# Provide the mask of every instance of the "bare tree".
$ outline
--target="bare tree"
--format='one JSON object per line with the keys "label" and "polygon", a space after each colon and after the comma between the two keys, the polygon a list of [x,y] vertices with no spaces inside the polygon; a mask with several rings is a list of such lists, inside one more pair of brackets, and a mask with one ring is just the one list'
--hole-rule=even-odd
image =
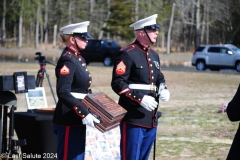
{"label": "bare tree", "polygon": [[39,44],[39,15],[41,14],[40,11],[40,3],[39,1],[37,8],[37,14],[36,25],[35,29],[36,27],[35,38],[35,48],[38,48]]}
{"label": "bare tree", "polygon": [[138,21],[138,16],[139,12],[138,14],[139,10],[139,0],[135,0],[135,21]]}
{"label": "bare tree", "polygon": [[[110,10],[110,0],[107,0],[107,8],[108,12],[107,10],[107,15],[104,23],[103,24],[102,28],[105,28],[107,26],[107,22],[109,18],[111,13]],[[98,38],[98,39],[102,39],[102,37],[104,32],[105,31],[101,30],[99,35]]]}
{"label": "bare tree", "polygon": [[71,24],[72,22],[72,17],[71,19],[72,15],[72,0],[69,0],[68,11],[68,24]]}
{"label": "bare tree", "polygon": [[174,14],[175,6],[175,2],[172,3],[172,8],[170,22],[168,30],[167,43],[167,54],[171,53],[170,52],[171,37],[172,26],[173,22]]}
{"label": "bare tree", "polygon": [[199,38],[200,40],[200,0],[196,0],[195,11],[196,16],[195,14],[196,18],[195,19],[195,49],[197,49],[198,45],[199,47],[200,42]]}
{"label": "bare tree", "polygon": [[53,39],[53,48],[57,47],[56,46],[56,42],[57,32],[57,25],[54,25]]}
{"label": "bare tree", "polygon": [[6,43],[6,30],[5,26],[6,28],[5,24],[6,12],[6,0],[3,0],[3,9],[2,13],[3,11],[2,16],[2,29],[1,33],[2,37],[2,46],[5,47]]}
{"label": "bare tree", "polygon": [[45,44],[48,44],[48,8],[49,4],[48,6],[48,0],[45,0],[45,9],[44,24],[44,40]]}
{"label": "bare tree", "polygon": [[20,7],[19,25],[18,30],[18,48],[21,48],[22,46],[22,25],[23,21],[22,17],[23,13],[23,6],[24,8],[23,4],[23,0]]}
{"label": "bare tree", "polygon": [[[92,21],[93,14],[94,4],[94,0],[90,0],[89,3],[89,8],[88,19],[91,23]],[[91,24],[89,27],[89,31],[91,32]]]}

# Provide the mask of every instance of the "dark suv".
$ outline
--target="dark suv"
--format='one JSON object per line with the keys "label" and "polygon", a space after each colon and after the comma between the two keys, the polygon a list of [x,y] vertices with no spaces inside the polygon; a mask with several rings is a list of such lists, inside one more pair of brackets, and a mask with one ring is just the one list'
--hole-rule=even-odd
{"label": "dark suv", "polygon": [[240,49],[233,45],[229,44],[225,44],[221,45],[203,45],[199,46],[195,52],[193,53],[192,62],[192,66],[196,66],[196,69],[199,70],[203,70],[207,69],[207,68],[211,70],[218,71],[221,69],[234,69],[238,72],[240,72]]}
{"label": "dark suv", "polygon": [[121,48],[115,41],[111,40],[107,40],[89,39],[87,45],[85,49],[80,51],[86,62],[88,64],[92,62],[104,62],[102,63],[106,66],[111,66],[117,54]]}

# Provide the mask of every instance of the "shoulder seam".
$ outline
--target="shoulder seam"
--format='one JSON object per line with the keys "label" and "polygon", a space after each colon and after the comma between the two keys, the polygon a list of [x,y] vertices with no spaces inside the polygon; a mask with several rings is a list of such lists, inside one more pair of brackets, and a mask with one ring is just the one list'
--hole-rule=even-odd
{"label": "shoulder seam", "polygon": [[123,49],[120,51],[126,50],[124,51],[128,52],[135,48],[135,45],[132,44]]}

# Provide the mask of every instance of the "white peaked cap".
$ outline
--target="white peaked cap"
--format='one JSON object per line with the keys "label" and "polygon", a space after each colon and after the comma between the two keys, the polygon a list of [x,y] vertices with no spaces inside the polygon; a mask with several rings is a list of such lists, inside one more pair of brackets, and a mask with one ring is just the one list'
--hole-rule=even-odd
{"label": "white peaked cap", "polygon": [[129,27],[134,27],[134,30],[142,29],[146,26],[155,25],[156,23],[156,19],[158,15],[159,14],[155,14],[153,15],[148,17],[140,20],[130,25]]}
{"label": "white peaked cap", "polygon": [[68,34],[79,33],[83,33],[87,32],[87,28],[90,23],[89,21],[84,21],[86,22],[77,23],[68,25],[60,28],[59,30],[63,32],[63,34]]}

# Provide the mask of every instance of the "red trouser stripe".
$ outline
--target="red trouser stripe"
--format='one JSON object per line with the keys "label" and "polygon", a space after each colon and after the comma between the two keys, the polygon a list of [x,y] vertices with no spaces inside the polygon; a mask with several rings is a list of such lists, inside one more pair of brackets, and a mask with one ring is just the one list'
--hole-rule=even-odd
{"label": "red trouser stripe", "polygon": [[67,160],[68,156],[68,149],[69,135],[70,128],[71,127],[67,126],[65,132],[64,148],[64,154],[63,158],[64,156],[63,160]]}
{"label": "red trouser stripe", "polygon": [[122,134],[121,132],[122,136],[122,148],[123,146],[122,151],[122,155],[120,156],[122,156],[121,160],[126,160],[126,123],[123,123]]}

